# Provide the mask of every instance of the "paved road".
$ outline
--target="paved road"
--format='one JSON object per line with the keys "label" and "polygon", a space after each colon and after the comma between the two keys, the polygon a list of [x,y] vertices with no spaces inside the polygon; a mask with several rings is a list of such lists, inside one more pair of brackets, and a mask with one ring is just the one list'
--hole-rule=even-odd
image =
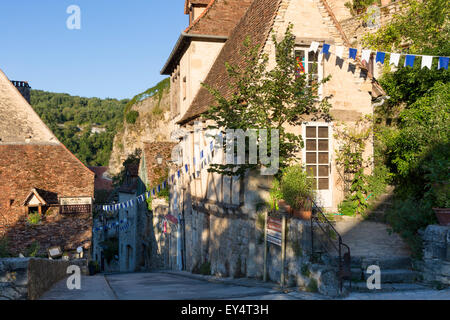
{"label": "paved road", "polygon": [[[284,293],[274,286],[254,281],[240,280],[227,283],[211,280],[181,272],[177,273],[157,272],[153,273],[139,273],[87,276],[82,276],[81,290],[68,290],[66,284],[66,280],[59,282],[49,291],[40,298],[44,300],[212,300],[216,299],[223,300],[320,300],[328,298],[319,294],[293,291],[293,292]],[[411,292],[373,293],[368,294],[362,293],[353,293],[345,299],[367,300],[430,299],[439,299],[450,300],[450,289],[438,291],[431,290]]]}

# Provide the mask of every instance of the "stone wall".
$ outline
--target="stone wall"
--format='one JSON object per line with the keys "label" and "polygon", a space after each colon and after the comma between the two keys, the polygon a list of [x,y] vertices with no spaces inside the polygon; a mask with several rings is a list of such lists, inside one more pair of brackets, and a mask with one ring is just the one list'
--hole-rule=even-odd
{"label": "stone wall", "polygon": [[74,260],[70,261],[26,258],[7,258],[5,259],[0,259],[0,300],[36,300],[56,283],[68,276],[67,269],[70,265],[79,265],[83,274],[87,274],[87,260]]}
{"label": "stone wall", "polygon": [[352,45],[361,44],[361,40],[364,35],[368,33],[376,32],[379,28],[379,26],[383,26],[387,24],[392,18],[397,13],[401,12],[401,6],[404,1],[397,1],[392,3],[385,6],[380,7],[380,14],[375,23],[373,27],[365,22],[365,18],[366,14],[363,14],[342,20],[339,21],[342,26],[343,30],[347,36]]}
{"label": "stone wall", "polygon": [[[198,203],[191,212],[186,214],[186,269],[191,272],[206,272],[210,267],[210,274],[221,277],[239,278],[244,277],[262,279],[264,268],[264,212],[247,215],[243,213],[226,214],[219,214],[213,210],[204,210]],[[292,217],[287,219],[285,274],[286,285],[319,292],[331,296],[338,296],[338,282],[335,269],[324,265],[312,264],[311,259],[310,221],[300,220]],[[267,266],[268,280],[280,283],[282,270],[281,247],[268,243]]]}
{"label": "stone wall", "polygon": [[424,280],[431,283],[435,282],[439,282],[446,285],[450,285],[450,226],[429,225],[426,230],[423,237],[424,239],[424,266],[423,268]]}

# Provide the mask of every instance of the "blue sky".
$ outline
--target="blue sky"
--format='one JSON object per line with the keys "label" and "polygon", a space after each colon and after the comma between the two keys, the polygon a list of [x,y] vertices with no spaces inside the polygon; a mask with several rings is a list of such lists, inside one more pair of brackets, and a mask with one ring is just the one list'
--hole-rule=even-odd
{"label": "blue sky", "polygon": [[[181,32],[188,25],[188,18],[184,13],[184,0],[45,0],[2,1],[0,3],[0,67],[11,80],[24,80],[29,82],[33,89],[39,89],[88,97],[130,98],[152,86],[164,78],[159,73]],[[66,11],[71,4],[80,6],[81,12],[81,30],[69,30],[66,26],[66,21],[70,15]]]}

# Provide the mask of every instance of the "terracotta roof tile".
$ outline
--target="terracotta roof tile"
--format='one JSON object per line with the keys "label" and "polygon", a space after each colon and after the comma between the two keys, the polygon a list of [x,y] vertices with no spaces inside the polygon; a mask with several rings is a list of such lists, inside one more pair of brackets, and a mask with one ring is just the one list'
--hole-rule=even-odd
{"label": "terracotta roof tile", "polygon": [[210,35],[217,36],[228,36],[233,29],[245,13],[253,0],[211,0],[208,5],[199,17],[194,21],[191,24],[185,31],[185,33],[192,34]]}
{"label": "terracotta roof tile", "polygon": [[[253,44],[263,44],[268,37],[280,4],[282,0],[254,0],[246,13],[233,31],[212,67],[207,77],[204,82],[213,88],[218,89],[222,94],[226,96],[230,94],[228,84],[231,80],[226,70],[225,63],[229,63],[234,66],[243,67],[245,62],[241,52],[244,48],[243,43],[247,36],[249,36]],[[212,105],[215,103],[214,97],[210,94],[208,90],[202,87],[193,101],[189,109],[179,123],[184,123],[196,117],[207,110]]]}

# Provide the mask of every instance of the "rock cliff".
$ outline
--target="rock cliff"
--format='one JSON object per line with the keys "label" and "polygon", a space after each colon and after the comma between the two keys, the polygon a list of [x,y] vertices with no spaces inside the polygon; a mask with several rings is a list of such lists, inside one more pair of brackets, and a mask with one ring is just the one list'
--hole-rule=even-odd
{"label": "rock cliff", "polygon": [[114,139],[112,152],[109,163],[109,173],[115,175],[119,173],[121,169],[124,160],[137,149],[143,149],[143,143],[147,142],[170,141],[170,134],[173,129],[173,125],[170,120],[170,91],[169,87],[164,87],[160,92],[132,105],[128,112],[137,111],[139,115],[134,123],[127,123],[126,116],[123,125],[118,131]]}

